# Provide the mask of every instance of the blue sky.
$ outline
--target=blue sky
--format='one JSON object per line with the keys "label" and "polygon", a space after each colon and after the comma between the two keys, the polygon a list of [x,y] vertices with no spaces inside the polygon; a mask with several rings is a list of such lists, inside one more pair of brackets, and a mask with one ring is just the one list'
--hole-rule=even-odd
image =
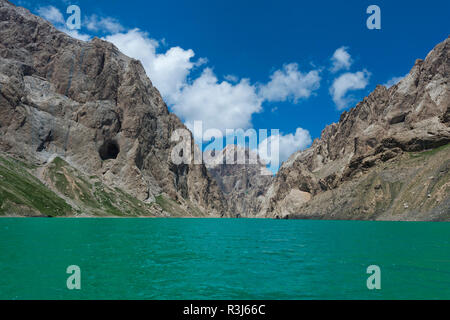
{"label": "blue sky", "polygon": [[[190,126],[193,120],[204,120],[204,127],[231,128],[279,129],[281,133],[280,152],[283,161],[291,153],[310,144],[312,139],[319,137],[322,129],[331,122],[337,122],[342,111],[351,108],[379,84],[384,84],[393,79],[407,74],[417,58],[424,58],[429,51],[450,34],[450,1],[323,1],[234,1],[191,0],[187,1],[70,1],[62,0],[42,1],[12,0],[17,4],[25,6],[33,12],[52,20],[60,29],[64,29],[63,20],[67,19],[66,9],[69,4],[76,4],[81,8],[82,24],[76,36],[86,39],[95,35],[112,41],[127,54],[141,59],[150,78],[162,93],[170,108]],[[365,26],[368,15],[365,10],[372,3],[381,8],[381,30],[370,30]]]}

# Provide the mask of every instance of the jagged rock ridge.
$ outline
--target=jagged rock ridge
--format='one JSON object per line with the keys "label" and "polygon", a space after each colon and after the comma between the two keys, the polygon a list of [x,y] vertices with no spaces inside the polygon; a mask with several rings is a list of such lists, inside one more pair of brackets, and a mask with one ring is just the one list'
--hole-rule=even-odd
{"label": "jagged rock ridge", "polygon": [[[425,170],[422,163],[409,162],[405,155],[416,156],[415,152],[446,146],[450,141],[450,123],[449,119],[450,107],[450,37],[433,49],[424,60],[417,60],[409,74],[397,84],[388,89],[380,85],[367,97],[353,108],[343,112],[338,123],[331,124],[324,129],[320,139],[316,139],[311,147],[304,151],[296,152],[283,164],[267,193],[259,216],[276,217],[328,218],[343,219],[409,219],[413,220],[450,219],[450,184],[448,172],[450,157],[448,149],[440,150],[439,158],[426,162],[433,167],[429,174],[439,179],[438,188],[431,193],[424,192],[430,186],[431,180],[421,175]],[[358,190],[362,186],[370,188],[368,179],[380,180],[371,187],[381,191],[373,194],[364,189]],[[413,188],[419,193],[409,204],[400,200],[413,194]],[[399,190],[393,190],[396,183]]]}
{"label": "jagged rock ridge", "polygon": [[203,215],[220,216],[226,214],[226,204],[220,190],[203,165],[174,165],[170,159],[170,151],[175,142],[169,140],[174,129],[185,127],[177,117],[169,112],[157,89],[152,84],[139,61],[125,56],[112,44],[97,38],[87,42],[74,39],[56,29],[48,22],[24,9],[4,0],[0,0],[0,151],[46,166],[56,157],[63,159],[71,166],[88,176],[96,176],[107,186],[117,188],[146,203],[154,202],[157,197],[163,196],[176,202],[189,216],[192,211],[200,211]]}
{"label": "jagged rock ridge", "polygon": [[121,54],[114,45],[96,38],[88,42],[76,40],[57,30],[48,22],[5,0],[0,1],[0,214],[29,215],[72,215],[229,216],[285,217],[296,218],[347,219],[450,220],[450,106],[449,73],[450,40],[446,39],[432,50],[424,60],[418,60],[407,77],[389,89],[379,86],[357,106],[342,114],[339,122],[326,127],[310,148],[294,154],[283,164],[275,178],[257,174],[263,165],[230,165],[214,164],[207,169],[204,165],[174,165],[169,158],[174,143],[169,139],[176,128],[186,128],[177,117],[169,112],[159,93],[146,75],[140,62]]}

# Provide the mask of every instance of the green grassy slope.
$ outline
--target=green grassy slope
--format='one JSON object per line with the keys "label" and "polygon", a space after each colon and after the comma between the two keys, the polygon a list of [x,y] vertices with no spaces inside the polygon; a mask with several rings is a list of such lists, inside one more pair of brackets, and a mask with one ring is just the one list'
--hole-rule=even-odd
{"label": "green grassy slope", "polygon": [[65,198],[70,200],[80,209],[80,213],[98,216],[154,216],[156,212],[154,203],[149,204],[138,200],[117,188],[111,188],[102,183],[98,177],[94,176],[87,177],[79,171],[71,166],[61,158],[57,157],[44,169],[43,178],[52,190],[54,190]]}
{"label": "green grassy slope", "polygon": [[0,216],[104,216],[135,217],[139,216],[158,217],[204,216],[203,212],[187,201],[182,205],[162,194],[156,197],[155,202],[147,203],[135,198],[117,187],[110,187],[104,184],[99,177],[86,175],[70,165],[65,161],[58,157],[45,166],[34,166],[5,154],[0,154]]}
{"label": "green grassy slope", "polygon": [[8,157],[0,156],[0,215],[39,216],[61,216],[74,214],[72,207],[63,199],[49,189],[40,181],[29,172],[34,169],[20,161]]}

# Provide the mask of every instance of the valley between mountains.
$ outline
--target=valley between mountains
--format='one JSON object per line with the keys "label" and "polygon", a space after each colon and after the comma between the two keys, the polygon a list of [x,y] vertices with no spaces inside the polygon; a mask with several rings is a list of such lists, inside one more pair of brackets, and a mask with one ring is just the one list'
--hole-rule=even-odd
{"label": "valley between mountains", "polygon": [[[342,113],[339,122],[327,126],[308,149],[294,153],[283,164],[275,176],[260,175],[263,164],[232,165],[219,163],[206,166],[202,164],[174,164],[169,156],[175,144],[170,138],[176,129],[187,129],[180,119],[169,111],[158,90],[147,76],[140,62],[123,54],[112,44],[97,38],[87,42],[77,40],[59,31],[48,22],[5,0],[0,0],[0,216],[155,217],[235,217],[374,220],[450,221],[450,37],[435,46],[424,59],[418,59],[407,76],[389,89],[380,85],[353,108]],[[237,152],[240,146],[227,146],[226,150]]]}

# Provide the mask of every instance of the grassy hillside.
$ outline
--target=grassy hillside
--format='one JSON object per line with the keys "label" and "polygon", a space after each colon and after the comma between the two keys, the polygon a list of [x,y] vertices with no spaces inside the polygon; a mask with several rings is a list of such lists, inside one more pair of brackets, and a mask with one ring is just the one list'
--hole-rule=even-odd
{"label": "grassy hillside", "polygon": [[417,220],[450,221],[450,143],[438,148],[421,152],[406,152],[399,156],[387,161],[378,164],[359,177],[345,183],[336,189],[325,192],[316,196],[302,208],[301,212],[290,217],[295,218],[338,219],[381,220]]}
{"label": "grassy hillside", "polygon": [[99,177],[85,175],[62,159],[57,156],[51,163],[40,167],[32,165],[4,154],[0,154],[0,215],[7,216],[46,216],[50,217],[61,216],[116,216],[125,217],[148,216],[201,216],[201,211],[187,207],[188,211],[176,202],[163,195],[159,195],[153,203],[144,203],[118,188],[111,188],[102,183]]}

